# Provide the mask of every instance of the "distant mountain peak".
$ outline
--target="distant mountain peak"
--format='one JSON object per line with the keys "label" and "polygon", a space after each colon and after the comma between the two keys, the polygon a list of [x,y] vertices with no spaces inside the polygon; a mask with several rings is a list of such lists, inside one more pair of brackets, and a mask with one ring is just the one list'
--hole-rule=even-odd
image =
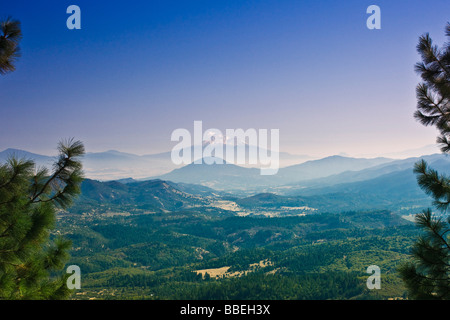
{"label": "distant mountain peak", "polygon": [[29,154],[33,154],[35,153],[30,152],[20,149],[10,148],[8,148],[0,152],[1,153],[20,153]]}
{"label": "distant mountain peak", "polygon": [[50,156],[42,155],[23,150],[19,149],[9,148],[0,152],[0,161],[4,161],[8,159],[9,157],[13,156],[17,158],[23,158],[29,160],[33,160],[39,166],[46,166],[50,164],[54,159],[54,157]]}

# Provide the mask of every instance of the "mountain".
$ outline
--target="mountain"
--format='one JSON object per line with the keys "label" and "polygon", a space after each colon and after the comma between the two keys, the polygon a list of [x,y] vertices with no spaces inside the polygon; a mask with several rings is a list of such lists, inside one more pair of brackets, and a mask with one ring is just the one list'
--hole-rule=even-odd
{"label": "mountain", "polygon": [[336,212],[370,210],[388,210],[401,214],[408,214],[417,213],[422,209],[431,205],[431,199],[421,190],[417,184],[416,178],[412,170],[407,169],[386,174],[376,178],[357,182],[338,184],[326,187],[304,188],[288,195],[281,195],[269,193],[263,193],[241,199],[236,200],[237,204],[245,208],[257,211],[266,210],[269,208],[276,209],[287,207],[307,207],[320,212]]}
{"label": "mountain", "polygon": [[[264,209],[268,207],[293,206],[296,202],[300,206],[306,206],[324,211],[335,212],[344,211],[382,209],[392,210],[398,213],[407,214],[418,213],[421,209],[431,206],[431,198],[417,185],[417,178],[413,171],[413,165],[421,158],[411,158],[359,171],[345,172],[337,175],[274,189],[277,195],[264,193],[238,200],[238,204],[245,207]],[[430,166],[441,174],[450,174],[450,158],[441,154],[422,157]]]}
{"label": "mountain", "polygon": [[[192,146],[180,149],[175,149],[176,154],[184,155],[186,154],[191,156],[187,160],[189,164],[201,158],[206,158],[215,157],[224,159],[231,163],[238,164],[237,158],[239,154],[245,156],[245,163],[238,165],[240,166],[250,168],[259,168],[259,155],[262,154],[272,158],[273,159],[278,159],[280,167],[285,167],[291,165],[298,164],[315,158],[304,154],[293,154],[286,152],[277,152],[249,144],[245,142],[241,144],[233,144],[229,141],[224,142],[223,144],[212,141],[203,141],[201,148],[202,152],[201,156],[196,158],[195,155],[194,150],[196,146]],[[229,147],[233,152],[233,161],[230,161],[227,157],[227,151]],[[217,147],[221,153],[220,156],[214,152]],[[171,152],[164,153],[170,160]]]}
{"label": "mountain", "polygon": [[4,149],[6,150],[0,152],[0,163],[3,163],[7,161],[10,157],[14,156],[15,158],[22,159],[32,160],[35,161],[36,165],[39,167],[51,167],[51,166],[56,159],[56,157],[47,156],[34,153],[18,149],[8,148],[10,149]]}
{"label": "mountain", "polygon": [[248,188],[252,188],[263,183],[267,178],[260,175],[260,170],[255,168],[246,168],[224,162],[223,164],[219,164],[215,163],[211,164],[198,164],[192,163],[183,167],[174,170],[169,173],[156,177],[160,179],[173,181],[179,183],[179,182],[202,185],[219,190],[229,190],[236,189],[244,190]]}
{"label": "mountain", "polygon": [[[139,155],[112,150],[103,152],[90,152],[86,153],[83,159],[83,165],[85,174],[87,178],[108,181],[106,180],[135,179],[148,179],[148,177],[156,177],[170,172],[175,169],[182,167],[184,165],[177,165],[172,162],[172,152],[165,152],[154,154]],[[30,159],[35,161],[38,166],[51,167],[56,157],[54,157],[37,154],[17,149],[6,149],[0,153],[0,162],[6,161],[10,155],[14,155],[17,157]],[[295,155],[284,152],[280,152],[278,155],[281,167],[305,161],[312,158],[306,155]],[[235,155],[240,150],[248,153],[249,145],[241,147],[234,146]],[[204,142],[203,150],[209,145]],[[246,167],[254,167],[254,165],[243,165]],[[193,154],[193,147],[191,147],[190,153]],[[258,148],[255,149],[259,152]]]}
{"label": "mountain", "polygon": [[369,194],[373,197],[382,197],[386,199],[418,197],[425,197],[424,193],[417,184],[416,177],[411,169],[406,169],[385,174],[375,178],[361,181],[337,184],[331,186],[308,188],[304,188],[297,191],[297,195],[308,196],[343,193]]}
{"label": "mountain", "polygon": [[333,156],[317,160],[312,160],[299,164],[279,169],[277,174],[270,176],[264,176],[260,175],[260,170],[255,168],[246,168],[228,163],[222,164],[190,164],[174,170],[169,173],[152,178],[157,178],[170,181],[205,185],[218,190],[245,190],[252,189],[261,190],[266,188],[284,185],[295,182],[303,181],[320,178],[350,170],[360,170],[393,161],[391,159],[383,158],[366,159],[364,158],[352,158],[340,156]]}
{"label": "mountain", "polygon": [[417,184],[417,178],[413,171],[414,164],[421,159],[426,160],[430,167],[442,174],[450,175],[450,157],[441,153],[425,156],[393,161],[358,171],[346,171],[342,173],[326,177],[299,182],[269,189],[272,193],[267,192],[236,200],[237,204],[245,208],[250,208],[256,211],[286,207],[304,206],[322,211],[334,212],[360,210],[387,209],[398,213],[407,214],[417,213],[422,209],[431,206],[431,200]]}
{"label": "mountain", "polygon": [[[362,167],[369,165],[375,165],[359,171],[345,171],[335,175],[309,180],[300,181],[295,184],[269,186],[270,177],[260,175],[258,169],[241,167],[231,164],[191,164],[163,175],[163,178],[140,181],[129,179],[102,182],[86,178],[82,185],[82,194],[71,211],[80,213],[85,212],[116,213],[168,212],[195,209],[199,212],[211,211],[237,215],[258,214],[273,216],[294,215],[315,212],[336,212],[362,210],[389,210],[397,213],[406,214],[416,213],[431,204],[430,198],[419,188],[412,166],[421,158],[413,158],[383,163],[386,159],[357,159],[334,156],[296,166],[299,172],[307,172],[309,176],[319,175],[319,172],[308,172],[306,168],[313,170],[324,168],[322,174],[346,169],[349,163]],[[433,168],[442,173],[450,174],[450,157],[440,154],[421,157]],[[255,186],[266,184],[266,189],[261,192]],[[217,190],[216,187],[224,187],[224,190]],[[329,165],[328,172],[324,167]]]}
{"label": "mountain", "polygon": [[353,158],[336,155],[316,160],[312,160],[299,164],[280,169],[279,172],[280,177],[285,181],[301,181],[320,178],[348,171],[357,171],[388,163],[394,160],[387,158],[374,158],[370,159],[362,158]]}
{"label": "mountain", "polygon": [[103,182],[89,179],[85,179],[82,183],[81,188],[81,194],[70,211],[79,213],[86,212],[129,212],[127,213],[151,211],[152,212],[164,212],[180,210],[200,206],[206,206],[210,204],[212,198],[221,197],[211,189],[206,195],[206,187],[196,187],[183,185],[179,186],[173,182],[160,180],[160,179],[144,181],[125,183],[114,181]]}
{"label": "mountain", "polygon": [[401,160],[397,160],[358,171],[347,171],[337,174],[321,178],[299,181],[274,189],[275,192],[287,195],[295,195],[307,190],[311,191],[315,188],[323,188],[340,184],[364,181],[376,178],[387,174],[405,170],[409,170],[412,174],[413,168],[415,163],[422,159],[426,161],[432,167],[437,169],[441,173],[450,173],[450,159],[447,155],[441,154],[435,154],[426,156],[410,158]]}
{"label": "mountain", "polygon": [[[363,192],[377,194],[391,185],[393,189],[400,187],[395,179],[404,180],[404,191],[408,189],[407,181],[415,184],[414,176],[410,175],[415,162],[422,158],[440,172],[449,172],[450,158],[441,154],[436,154],[399,160],[384,158],[352,158],[337,155],[280,168],[277,174],[272,176],[262,176],[258,168],[248,168],[228,163],[222,164],[191,164],[179,167],[162,174],[143,176],[146,172],[162,172],[163,165],[168,169],[172,164],[169,153],[142,156],[110,150],[105,152],[86,154],[83,160],[84,169],[87,177],[96,180],[115,180],[115,184],[101,186],[106,193],[98,195],[116,205],[138,200],[142,202],[145,197],[136,198],[135,186],[145,187],[137,182],[164,180],[169,187],[177,190],[167,202],[153,198],[153,200],[146,199],[148,207],[163,208],[169,210],[175,207],[168,202],[178,202],[183,207],[188,206],[193,197],[176,198],[177,192],[196,195],[202,198],[210,196],[231,197],[227,192],[232,192],[239,196],[254,195],[258,193],[273,193],[286,196],[317,196],[321,197],[325,194],[344,194],[350,204],[349,194],[357,195],[361,199]],[[0,161],[4,161],[11,155],[35,160],[38,165],[50,166],[55,158],[15,149],[8,149],[0,152]],[[93,203],[93,199],[89,198],[87,203]],[[105,191],[112,186],[114,190]],[[414,194],[419,195],[416,188]],[[385,195],[393,199],[392,195]],[[375,179],[380,178],[379,183]],[[169,188],[165,194],[169,194]],[[101,200],[95,203],[101,204]]]}
{"label": "mountain", "polygon": [[[135,179],[145,178],[151,176],[163,174],[169,172],[174,169],[180,167],[172,162],[170,157],[170,153],[163,153],[151,155],[144,155],[142,156],[113,150],[102,152],[87,152],[83,158],[83,167],[86,177],[93,179],[104,180],[110,180],[127,179],[131,177]],[[51,167],[56,157],[47,156],[33,153],[22,150],[10,148],[0,152],[0,162],[5,162],[12,154],[18,158],[24,158],[34,160],[38,166]]]}

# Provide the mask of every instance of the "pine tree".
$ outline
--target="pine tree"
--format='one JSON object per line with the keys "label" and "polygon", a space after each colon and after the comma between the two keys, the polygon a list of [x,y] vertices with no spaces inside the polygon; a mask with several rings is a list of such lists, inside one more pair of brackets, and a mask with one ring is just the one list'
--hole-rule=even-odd
{"label": "pine tree", "polygon": [[66,284],[67,274],[61,272],[68,258],[68,251],[71,245],[70,241],[57,236],[54,240],[50,233],[55,225],[57,209],[66,209],[71,203],[76,195],[80,193],[80,185],[83,178],[80,157],[85,153],[83,144],[78,141],[69,140],[64,142],[60,142],[58,146],[59,155],[54,164],[51,172],[46,168],[36,168],[33,161],[12,157],[4,164],[0,166],[0,299],[63,299],[68,297],[70,292]]}
{"label": "pine tree", "polygon": [[[399,271],[411,298],[420,299],[450,299],[450,217],[444,218],[446,212],[450,204],[450,177],[441,174],[429,167],[427,163],[423,160],[415,164],[414,171],[417,175],[418,184],[425,192],[433,198],[433,204],[442,214],[438,216],[429,209],[415,216],[416,225],[422,230],[422,234],[412,248],[412,261],[402,265]],[[442,153],[450,153],[450,42],[446,43],[441,49],[434,45],[428,33],[419,38],[417,49],[423,60],[415,65],[416,72],[421,75],[422,81],[416,88],[417,102],[417,110],[413,116],[425,126],[434,126],[440,131],[436,142],[440,145]],[[446,25],[446,36],[450,38],[450,24]]]}
{"label": "pine tree", "polygon": [[14,63],[20,55],[20,49],[18,44],[22,37],[20,22],[16,20],[12,20],[10,17],[3,21],[0,22],[0,74],[5,74],[14,71],[15,69]]}

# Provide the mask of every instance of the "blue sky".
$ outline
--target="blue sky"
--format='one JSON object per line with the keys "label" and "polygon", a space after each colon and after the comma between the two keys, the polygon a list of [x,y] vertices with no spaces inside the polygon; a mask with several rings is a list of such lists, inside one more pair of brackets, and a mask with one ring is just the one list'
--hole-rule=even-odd
{"label": "blue sky", "polygon": [[[376,155],[424,146],[435,142],[436,130],[422,126],[412,118],[415,107],[415,88],[419,80],[413,66],[419,59],[416,50],[417,38],[428,31],[438,45],[445,43],[444,28],[450,17],[450,2],[446,0],[420,1],[403,0],[389,1],[338,0],[330,1],[169,1],[18,1],[1,4],[0,17],[10,16],[21,21],[24,35],[21,45],[22,53],[16,72],[0,77],[0,150],[13,147],[40,153],[52,153],[60,138],[74,137],[83,140],[89,152],[113,149],[140,154],[148,154],[170,150],[174,144],[170,139],[171,132],[179,127],[193,130],[193,120],[202,120],[204,128],[231,129],[235,128],[280,129],[280,150],[298,154],[329,155],[345,152],[350,155]],[[66,26],[66,7],[76,3],[81,9],[81,30],[69,30]],[[376,3],[381,9],[381,30],[368,30],[366,7]]]}

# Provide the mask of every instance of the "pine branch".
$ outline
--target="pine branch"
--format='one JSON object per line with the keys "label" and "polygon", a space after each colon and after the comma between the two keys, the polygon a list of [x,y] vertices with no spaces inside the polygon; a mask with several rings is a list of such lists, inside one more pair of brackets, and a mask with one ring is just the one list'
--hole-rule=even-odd
{"label": "pine branch", "polygon": [[428,231],[431,231],[431,234],[437,239],[438,239],[441,244],[442,245],[448,249],[446,250],[450,250],[450,246],[443,236],[445,233],[450,231],[449,229],[444,229],[444,233],[439,232],[441,231],[444,226],[441,219],[436,220],[432,218],[432,214],[430,210],[429,209],[416,216],[416,223],[423,228]]}
{"label": "pine branch", "polygon": [[[429,195],[433,196],[435,204],[439,206],[442,209],[446,210],[450,203],[450,179],[444,175],[440,175],[434,170],[428,167],[426,161],[422,160],[415,164],[414,171],[417,175],[417,180],[419,185],[424,192]],[[446,201],[442,201],[441,198],[446,198]]]}
{"label": "pine branch", "polygon": [[0,189],[8,187],[10,185],[15,182],[18,177],[23,176],[29,174],[34,167],[35,165],[33,161],[29,160],[25,160],[23,159],[19,160],[14,157],[10,157],[7,162],[12,171],[12,174],[9,180],[0,185]]}
{"label": "pine branch", "polygon": [[[79,141],[68,140],[67,142],[60,142],[58,148],[60,153],[59,160],[54,164],[55,170],[52,176],[41,186],[39,191],[36,192],[31,196],[30,203],[48,202],[50,201],[59,203],[63,208],[70,203],[71,196],[79,193],[77,185],[81,182],[82,178],[81,163],[76,159],[85,153],[83,144]],[[55,190],[55,194],[47,199],[40,199],[41,196],[50,192]],[[36,182],[35,189],[36,190],[38,184]]]}

